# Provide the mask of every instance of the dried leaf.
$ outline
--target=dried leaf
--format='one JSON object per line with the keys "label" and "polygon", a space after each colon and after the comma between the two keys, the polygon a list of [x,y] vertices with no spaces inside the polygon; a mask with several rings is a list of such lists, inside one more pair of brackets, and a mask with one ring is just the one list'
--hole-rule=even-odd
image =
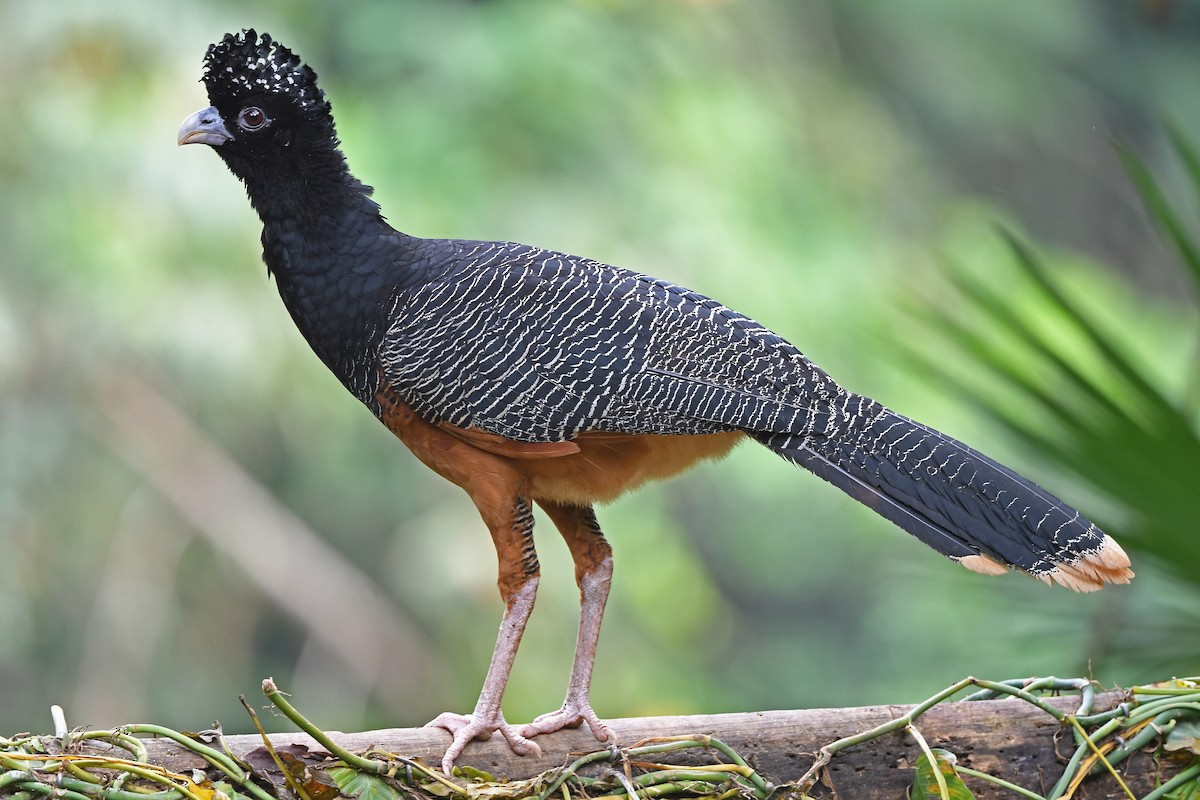
{"label": "dried leaf", "polygon": [[453,794],[452,790],[444,784],[434,781],[430,781],[432,782],[420,784],[420,788],[423,792],[438,797],[446,797]]}
{"label": "dried leaf", "polygon": [[265,776],[273,772],[277,773],[278,769],[269,751],[264,746],[258,746],[246,753],[242,758],[243,763],[251,769],[256,775]]}
{"label": "dried leaf", "polygon": [[[301,758],[294,755],[295,749],[290,746],[276,750],[278,755],[292,781],[303,789],[312,800],[333,800],[339,796],[339,788],[335,781],[323,771],[310,769],[309,765]],[[304,753],[308,752],[308,748],[303,748]]]}
{"label": "dried leaf", "polygon": [[216,785],[208,781],[197,784],[189,781],[187,787],[190,793],[201,800],[219,800],[221,791]]}

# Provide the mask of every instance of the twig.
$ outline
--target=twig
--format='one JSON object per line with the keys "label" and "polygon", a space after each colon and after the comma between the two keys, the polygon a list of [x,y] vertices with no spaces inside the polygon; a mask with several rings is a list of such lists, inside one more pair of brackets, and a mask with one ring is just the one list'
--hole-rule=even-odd
{"label": "twig", "polygon": [[261,737],[265,748],[282,775],[285,782],[302,800],[313,800],[301,783],[295,779],[291,772],[284,763],[263,728],[254,709],[246,700],[244,695],[240,695],[239,700],[251,718],[254,725]]}

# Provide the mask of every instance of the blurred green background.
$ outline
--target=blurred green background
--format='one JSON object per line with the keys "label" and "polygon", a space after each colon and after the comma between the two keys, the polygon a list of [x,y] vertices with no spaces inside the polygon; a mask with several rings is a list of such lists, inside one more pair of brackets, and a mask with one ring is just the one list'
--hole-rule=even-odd
{"label": "blurred green background", "polygon": [[[599,510],[618,564],[592,695],[602,717],[917,701],[964,675],[1091,674],[1108,685],[1198,672],[1198,562],[1162,537],[1194,542],[1197,472],[1187,471],[1195,429],[1196,302],[1186,272],[1156,234],[1112,144],[1126,141],[1193,221],[1186,171],[1161,128],[1165,114],[1186,134],[1200,134],[1200,7],[1186,3],[1097,0],[1011,3],[662,0],[121,2],[6,0],[0,17],[0,733],[49,729],[49,704],[64,705],[70,724],[103,727],[141,720],[192,730],[218,719],[232,732],[250,727],[236,700],[270,674],[318,724],[331,729],[420,724],[442,710],[469,711],[482,680],[501,610],[489,537],[464,494],[417,463],[321,366],[294,329],[260,261],[257,221],[236,181],[206,148],[176,148],[178,123],[207,102],[199,80],[205,47],[227,31],[255,26],[288,44],[321,73],[352,170],[372,186],[393,225],[415,235],[522,240],[654,273],[717,297],[784,334],[846,385],[965,440],[1046,485],[1108,526],[1135,556],[1136,582],[1084,597],[1015,576],[988,579],[955,567],[818,480],[753,447]],[[1097,317],[1182,414],[1183,432],[1160,438],[1171,463],[1118,436],[1056,453],[1013,431],[1014,421],[1050,441],[1066,429],[938,321],[953,318],[988,344],[1006,342],[948,276],[963,274],[994,287],[1103,386],[1121,387],[1029,284],[994,227],[1001,222],[1037,246],[1045,269]],[[543,587],[505,699],[508,719],[523,722],[560,704],[574,640],[577,598],[567,552],[545,519],[540,524]],[[1136,450],[1145,486],[1174,486],[1171,524],[1148,525],[1147,511],[1074,466],[1098,453],[1118,462]],[[1031,363],[1017,342],[999,361],[1072,408],[1061,374]]]}

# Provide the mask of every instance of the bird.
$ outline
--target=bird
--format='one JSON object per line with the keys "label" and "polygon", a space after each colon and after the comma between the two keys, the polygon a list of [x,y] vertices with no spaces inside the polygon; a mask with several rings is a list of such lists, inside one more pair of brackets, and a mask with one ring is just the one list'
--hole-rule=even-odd
{"label": "bird", "polygon": [[[716,300],[661,278],[548,249],[512,242],[419,238],[388,224],[369,187],[351,174],[337,135],[332,108],[311,67],[270,35],[246,28],[209,46],[201,76],[210,104],[183,121],[177,144],[208,144],[242,184],[262,223],[263,259],[295,324],[322,363],[426,466],[466,491],[491,535],[498,559],[498,587],[505,609],[483,686],[471,714],[443,713],[429,723],[452,736],[441,764],[447,775],[470,741],[499,733],[516,754],[540,753],[535,737],[584,723],[601,743],[614,737],[592,707],[589,694],[599,633],[613,574],[613,554],[593,508],[645,484],[722,457],[748,439],[816,474],[959,565],[989,576],[1016,569],[1042,581],[1085,592],[1131,580],[1130,560],[1116,541],[1050,492],[963,443],[841,386],[781,335]],[[533,539],[534,505],[542,509],[568,545],[581,598],[578,634],[563,705],[521,727],[507,723],[500,706],[541,575]]]}

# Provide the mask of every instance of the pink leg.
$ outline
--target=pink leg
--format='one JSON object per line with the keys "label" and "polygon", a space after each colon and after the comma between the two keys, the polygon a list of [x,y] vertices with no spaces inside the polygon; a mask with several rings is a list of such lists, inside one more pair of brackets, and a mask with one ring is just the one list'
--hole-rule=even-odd
{"label": "pink leg", "polygon": [[591,708],[589,696],[592,673],[603,614],[611,583],[613,564],[611,548],[601,532],[592,508],[568,506],[539,501],[567,542],[576,566],[576,579],[581,591],[580,621],[574,659],[565,700],[561,709],[540,716],[531,723],[522,727],[521,732],[527,738],[586,723],[594,736],[602,742],[612,738],[609,730]]}
{"label": "pink leg", "polygon": [[533,608],[539,580],[539,569],[532,537],[533,518],[527,501],[516,497],[511,513],[495,525],[485,512],[497,549],[500,565],[500,588],[506,607],[488,671],[474,710],[469,716],[444,712],[425,726],[444,728],[454,736],[442,762],[443,772],[450,774],[455,760],[471,740],[489,738],[492,732],[499,732],[517,755],[542,754],[537,744],[527,739],[505,721],[501,708],[502,698],[523,633]]}

